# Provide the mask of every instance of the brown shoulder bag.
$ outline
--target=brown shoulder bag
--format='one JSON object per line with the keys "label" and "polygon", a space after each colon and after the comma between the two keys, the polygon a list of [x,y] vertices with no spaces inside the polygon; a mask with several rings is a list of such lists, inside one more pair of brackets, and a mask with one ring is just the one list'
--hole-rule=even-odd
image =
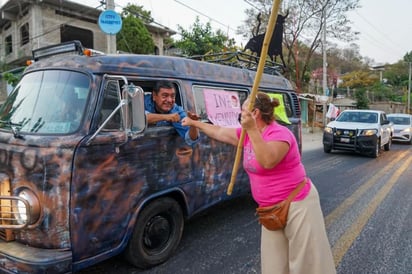
{"label": "brown shoulder bag", "polygon": [[271,230],[277,230],[282,229],[286,226],[290,204],[295,197],[300,191],[306,183],[306,177],[289,195],[286,200],[271,206],[264,207],[260,207],[256,208],[256,214],[258,217],[259,223],[263,225],[266,229]]}

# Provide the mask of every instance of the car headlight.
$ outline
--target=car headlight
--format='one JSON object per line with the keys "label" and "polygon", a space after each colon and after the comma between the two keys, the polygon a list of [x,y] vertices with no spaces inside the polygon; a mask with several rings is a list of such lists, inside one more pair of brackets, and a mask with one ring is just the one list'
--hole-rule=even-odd
{"label": "car headlight", "polygon": [[325,133],[330,133],[330,135],[333,131],[334,130],[330,127],[325,127],[324,130]]}
{"label": "car headlight", "polygon": [[376,129],[363,129],[365,130],[361,130],[359,135],[362,136],[372,136],[377,134],[378,132],[378,130]]}
{"label": "car headlight", "polygon": [[405,128],[407,129],[404,129],[400,132],[403,133],[410,133],[411,131],[411,129],[409,128]]}
{"label": "car headlight", "polygon": [[20,191],[17,196],[21,199],[16,201],[15,205],[15,209],[13,210],[14,216],[18,224],[26,224],[30,225],[35,223],[39,219],[40,215],[40,205],[39,201],[37,197],[30,189],[25,188]]}

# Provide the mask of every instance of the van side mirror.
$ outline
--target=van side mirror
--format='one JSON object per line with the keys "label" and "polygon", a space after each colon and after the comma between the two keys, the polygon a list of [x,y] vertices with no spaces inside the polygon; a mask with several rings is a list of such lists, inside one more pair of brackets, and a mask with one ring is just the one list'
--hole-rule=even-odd
{"label": "van side mirror", "polygon": [[140,86],[136,86],[132,83],[127,85],[123,86],[123,98],[127,98],[128,103],[126,108],[128,109],[124,112],[126,117],[125,121],[127,121],[128,129],[128,133],[132,135],[140,133],[146,128],[146,119],[144,103],[144,90]]}

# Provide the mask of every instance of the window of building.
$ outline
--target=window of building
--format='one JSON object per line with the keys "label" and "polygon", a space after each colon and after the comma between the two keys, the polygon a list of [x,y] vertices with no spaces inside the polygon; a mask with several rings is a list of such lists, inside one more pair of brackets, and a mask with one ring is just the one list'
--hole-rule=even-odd
{"label": "window of building", "polygon": [[29,25],[30,24],[26,23],[20,27],[20,31],[21,43],[22,46],[28,43],[29,43]]}
{"label": "window of building", "polygon": [[93,32],[90,30],[85,29],[72,26],[63,24],[60,28],[61,39],[61,43],[75,40],[79,40],[85,48],[94,48],[93,41]]}
{"label": "window of building", "polygon": [[5,38],[5,52],[7,56],[9,54],[12,53],[13,49],[12,40],[12,36],[10,35]]}

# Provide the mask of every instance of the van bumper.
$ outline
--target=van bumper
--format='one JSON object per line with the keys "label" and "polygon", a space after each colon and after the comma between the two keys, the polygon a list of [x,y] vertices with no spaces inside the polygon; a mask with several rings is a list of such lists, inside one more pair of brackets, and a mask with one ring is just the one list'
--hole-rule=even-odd
{"label": "van bumper", "polygon": [[66,249],[47,249],[30,247],[17,242],[8,242],[0,241],[0,272],[3,273],[71,273],[72,261],[72,252]]}

